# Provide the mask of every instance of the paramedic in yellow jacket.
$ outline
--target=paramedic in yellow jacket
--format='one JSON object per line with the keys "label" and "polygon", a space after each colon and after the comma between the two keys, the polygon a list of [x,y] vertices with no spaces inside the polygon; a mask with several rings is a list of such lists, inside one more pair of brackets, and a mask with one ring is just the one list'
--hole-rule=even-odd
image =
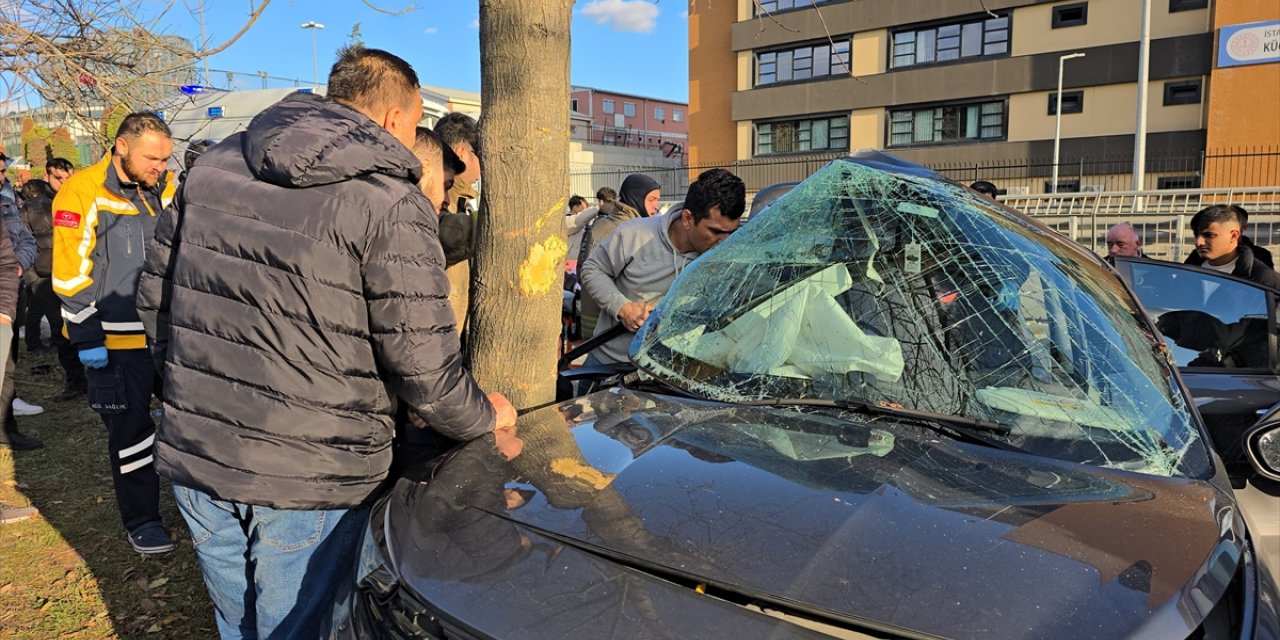
{"label": "paramedic in yellow jacket", "polygon": [[158,500],[159,484],[151,457],[156,428],[150,414],[151,395],[159,390],[159,378],[147,348],[147,341],[134,301],[147,241],[152,237],[158,214],[170,203],[176,190],[173,174],[166,169],[173,147],[169,128],[152,112],[134,112],[122,120],[110,156],[67,179],[53,202],[53,288],[60,298],[67,337],[87,370],[89,406],[100,414],[108,430],[111,465],[118,506],[132,547],[140,553],[165,553],[175,546],[161,523]]}

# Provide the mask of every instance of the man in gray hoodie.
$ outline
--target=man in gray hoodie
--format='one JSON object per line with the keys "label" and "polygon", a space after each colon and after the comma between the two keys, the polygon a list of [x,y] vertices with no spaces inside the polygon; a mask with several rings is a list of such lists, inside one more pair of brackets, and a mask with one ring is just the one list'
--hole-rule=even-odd
{"label": "man in gray hoodie", "polygon": [[745,205],[745,186],[741,179],[724,169],[711,169],[701,174],[690,186],[684,203],[674,206],[668,214],[631,220],[622,224],[602,242],[596,245],[580,268],[582,286],[599,304],[600,310],[593,334],[597,336],[610,332],[616,324],[624,326],[621,334],[599,347],[592,355],[596,363],[627,362],[630,340],[675,279],[687,264],[717,244],[738,228]]}

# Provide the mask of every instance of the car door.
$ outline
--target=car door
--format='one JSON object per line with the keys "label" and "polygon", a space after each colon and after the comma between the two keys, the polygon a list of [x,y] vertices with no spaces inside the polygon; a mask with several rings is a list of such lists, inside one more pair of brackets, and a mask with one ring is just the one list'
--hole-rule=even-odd
{"label": "car door", "polygon": [[1118,258],[1115,267],[1127,281],[1162,334],[1222,458],[1232,476],[1240,477],[1252,474],[1241,445],[1243,433],[1280,402],[1280,358],[1278,352],[1277,308],[1280,292],[1246,280],[1199,267],[1151,260]]}

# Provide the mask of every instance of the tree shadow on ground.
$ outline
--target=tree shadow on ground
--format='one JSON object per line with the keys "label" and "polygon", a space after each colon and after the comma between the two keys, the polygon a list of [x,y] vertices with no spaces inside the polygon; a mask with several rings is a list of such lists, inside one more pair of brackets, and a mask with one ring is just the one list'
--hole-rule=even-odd
{"label": "tree shadow on ground", "polygon": [[105,427],[83,397],[60,403],[52,398],[62,390],[62,374],[54,356],[21,354],[17,370],[18,396],[46,408],[42,415],[18,418],[21,431],[44,439],[44,449],[19,453],[0,448],[0,479],[7,480],[9,467],[13,477],[0,488],[0,502],[22,505],[28,502],[39,509],[42,517],[0,528],[0,625],[6,637],[29,638],[69,637],[92,638],[216,638],[212,610],[184,521],[176,509],[168,482],[161,479],[161,513],[179,548],[162,556],[147,556],[134,552],[128,543],[117,511],[109,468]]}

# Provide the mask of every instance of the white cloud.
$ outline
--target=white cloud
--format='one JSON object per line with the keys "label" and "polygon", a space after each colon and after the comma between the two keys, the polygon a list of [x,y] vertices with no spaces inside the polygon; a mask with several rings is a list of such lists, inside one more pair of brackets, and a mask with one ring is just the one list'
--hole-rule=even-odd
{"label": "white cloud", "polygon": [[468,26],[472,29],[479,29],[480,23],[480,22],[478,18],[471,21]]}
{"label": "white cloud", "polygon": [[682,11],[680,15],[681,18],[687,20],[689,17],[689,13],[686,9],[686,11]]}
{"label": "white cloud", "polygon": [[427,35],[432,35],[436,34],[438,31],[437,27],[432,26],[431,27],[427,27],[423,32]]}
{"label": "white cloud", "polygon": [[583,7],[582,14],[598,24],[607,24],[615,30],[642,33],[650,33],[655,27],[659,9],[652,0],[592,0]]}

